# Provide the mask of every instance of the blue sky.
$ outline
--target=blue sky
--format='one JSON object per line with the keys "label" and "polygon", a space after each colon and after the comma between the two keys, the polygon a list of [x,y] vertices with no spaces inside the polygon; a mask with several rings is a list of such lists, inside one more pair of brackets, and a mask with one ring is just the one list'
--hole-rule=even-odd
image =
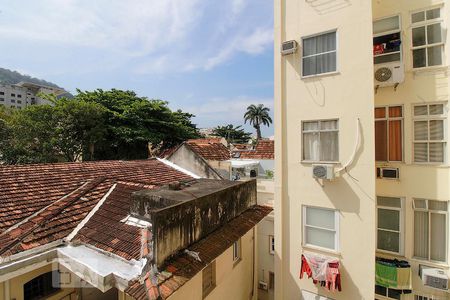
{"label": "blue sky", "polygon": [[[267,0],[105,0],[42,0],[38,1],[0,0],[0,66],[53,82],[74,93],[77,88],[84,90],[117,88],[134,90],[141,96],[168,100],[172,109],[180,108],[197,115],[194,121],[201,127],[207,127],[231,123],[238,125],[243,123],[242,115],[248,105],[261,103],[273,109],[273,0]],[[263,129],[263,134],[268,136],[273,134],[273,127]]]}

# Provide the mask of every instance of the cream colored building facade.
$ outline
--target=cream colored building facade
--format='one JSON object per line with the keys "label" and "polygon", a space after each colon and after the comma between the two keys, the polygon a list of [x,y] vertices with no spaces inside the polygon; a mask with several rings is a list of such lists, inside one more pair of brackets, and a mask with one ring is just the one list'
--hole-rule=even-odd
{"label": "cream colored building facade", "polygon": [[[275,268],[277,277],[275,287],[276,299],[449,299],[449,289],[425,286],[426,277],[418,269],[432,270],[430,279],[448,284],[449,268],[449,234],[448,203],[450,199],[449,168],[450,151],[447,140],[449,129],[448,114],[450,50],[449,46],[450,2],[441,0],[390,0],[384,1],[322,0],[275,0],[275,88],[276,128],[275,231],[276,239]],[[302,254],[306,252],[325,255],[339,260],[342,291],[333,292],[313,284],[311,279],[299,278]],[[375,293],[375,257],[408,261],[411,268],[411,293],[402,293],[378,286]],[[333,165],[335,178],[331,180],[312,178],[313,166],[317,164]],[[280,54],[281,43],[294,39],[298,44],[297,52],[287,55]]]}
{"label": "cream colored building facade", "polygon": [[[239,239],[240,248],[238,260],[234,255],[234,246],[230,247],[213,261],[214,266],[213,270],[214,286],[203,298],[203,271],[197,274],[167,299],[175,300],[180,299],[184,300],[189,299],[195,300],[210,299],[240,299],[244,300],[253,299],[257,299],[256,270],[255,245],[257,237],[256,228],[247,233]],[[35,264],[30,264],[25,268],[19,270],[13,274],[11,273],[0,276],[0,300],[24,300],[26,284],[39,277],[52,271],[59,270],[65,273],[68,270],[58,263],[58,259],[40,262]],[[84,281],[83,288],[75,287],[62,287],[49,296],[45,298],[50,300],[103,299],[108,300],[112,299],[127,300],[134,299],[119,288],[113,287],[104,292]],[[73,279],[77,276],[69,271]]]}

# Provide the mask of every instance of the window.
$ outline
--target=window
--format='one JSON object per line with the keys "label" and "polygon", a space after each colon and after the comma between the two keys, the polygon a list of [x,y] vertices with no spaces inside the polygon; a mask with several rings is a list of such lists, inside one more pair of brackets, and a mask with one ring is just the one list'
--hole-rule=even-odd
{"label": "window", "polygon": [[21,104],[23,102],[21,100],[17,100],[17,103]]}
{"label": "window", "polygon": [[51,294],[52,294],[60,290],[60,286],[59,271],[52,271],[54,272],[49,272],[41,275],[33,279],[25,284],[23,288],[24,294],[24,300],[39,299],[44,298]]}
{"label": "window", "polygon": [[447,218],[448,202],[422,199],[414,199],[414,256],[423,259],[444,262],[446,261],[447,241]]}
{"label": "window", "polygon": [[22,98],[22,95],[18,94],[17,96],[18,98]]}
{"label": "window", "polygon": [[445,131],[444,131],[446,115],[444,104],[427,104],[425,105],[416,105],[413,107],[414,129],[414,162],[443,163],[445,159],[445,150],[446,146]]}
{"label": "window", "polygon": [[241,258],[241,238],[233,243],[233,262],[238,262]]}
{"label": "window", "polygon": [[336,31],[305,38],[303,38],[302,72],[303,76],[310,76],[329,73],[337,71],[337,46]]}
{"label": "window", "polygon": [[436,296],[428,295],[426,295],[428,296],[416,294],[414,296],[414,300],[440,300],[444,299]]}
{"label": "window", "polygon": [[339,250],[338,242],[339,240],[338,234],[339,222],[339,218],[338,211],[322,208],[303,206],[303,245],[308,246],[313,246],[335,251]]}
{"label": "window", "polygon": [[15,97],[15,94],[13,93],[11,93],[11,97]]}
{"label": "window", "polygon": [[401,52],[401,39],[400,16],[394,16],[392,17],[384,18],[373,22],[373,46],[374,64],[388,63],[391,62],[401,61],[402,57]]}
{"label": "window", "polygon": [[400,300],[401,298],[402,291],[400,290],[390,289],[382,286],[376,285],[375,286],[375,293],[376,295],[380,295],[388,299],[395,299]]}
{"label": "window", "polygon": [[302,123],[303,145],[303,160],[306,161],[337,162],[339,158],[338,152],[338,120],[325,120],[321,121],[306,121]]}
{"label": "window", "polygon": [[274,280],[275,282],[275,277],[274,272],[269,271],[269,289],[274,289],[275,284]]}
{"label": "window", "polygon": [[0,98],[0,101],[4,101],[4,98]]}
{"label": "window", "polygon": [[202,274],[202,280],[203,286],[202,284],[203,298],[205,298],[215,287],[215,261],[213,261],[207,266],[203,269]]}
{"label": "window", "polygon": [[444,41],[442,33],[442,29],[441,8],[435,8],[433,9],[420,11],[418,12],[412,13],[411,17],[412,27],[412,40],[413,62],[413,68],[420,68],[432,66],[442,65],[443,61],[443,55]]}
{"label": "window", "polygon": [[10,101],[11,103],[15,103],[16,102],[15,99],[11,99]]}
{"label": "window", "polygon": [[275,251],[275,245],[274,236],[271,236],[270,234],[269,239],[269,253],[273,255],[274,255]]}
{"label": "window", "polygon": [[389,107],[379,107],[375,108],[375,151],[376,161],[403,161],[403,106],[391,106]]}
{"label": "window", "polygon": [[2,91],[0,91],[0,95],[4,95],[4,92]]}
{"label": "window", "polygon": [[403,222],[402,199],[389,197],[377,197],[377,249],[379,250],[391,252],[399,254],[403,254]]}

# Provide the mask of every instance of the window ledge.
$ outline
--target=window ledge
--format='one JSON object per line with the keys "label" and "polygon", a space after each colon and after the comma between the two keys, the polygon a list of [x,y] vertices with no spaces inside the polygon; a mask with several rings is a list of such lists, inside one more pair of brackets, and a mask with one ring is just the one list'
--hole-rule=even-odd
{"label": "window ledge", "polygon": [[433,73],[437,72],[448,71],[450,68],[450,66],[430,66],[432,67],[415,68],[417,69],[413,68],[412,67],[411,72],[416,75],[419,75],[427,73]]}
{"label": "window ledge", "polygon": [[301,78],[302,80],[317,79],[322,77],[326,77],[331,76],[340,75],[340,73],[339,71],[335,71],[333,72],[323,73],[319,74],[303,76],[302,74]]}
{"label": "window ledge", "polygon": [[302,160],[301,163],[304,164],[326,164],[339,165],[342,164],[338,161],[335,162],[331,161],[312,161]]}
{"label": "window ledge", "polygon": [[237,260],[233,261],[233,268],[237,266],[242,260],[242,258],[238,258]]}
{"label": "window ledge", "polygon": [[376,251],[376,255],[377,257],[388,258],[393,258],[391,257],[402,260],[407,260],[407,258],[403,255],[398,253],[386,251],[384,250],[377,249]]}
{"label": "window ledge", "polygon": [[340,252],[335,250],[327,249],[316,246],[310,245],[302,245],[303,250],[307,251],[308,252],[312,252],[317,253],[328,256],[332,256],[340,259],[342,258]]}
{"label": "window ledge", "polygon": [[413,256],[410,260],[416,263],[427,265],[427,266],[439,268],[450,269],[450,265],[449,267],[448,263],[444,262],[431,261],[414,257]]}

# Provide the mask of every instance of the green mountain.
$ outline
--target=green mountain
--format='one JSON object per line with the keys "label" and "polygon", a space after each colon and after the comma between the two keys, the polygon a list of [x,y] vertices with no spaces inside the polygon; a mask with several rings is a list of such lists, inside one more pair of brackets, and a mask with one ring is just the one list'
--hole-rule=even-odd
{"label": "green mountain", "polygon": [[32,83],[49,86],[51,87],[60,88],[59,86],[53,83],[40,79],[32,77],[28,75],[23,75],[16,71],[12,71],[8,69],[2,68],[0,68],[0,83],[9,84],[16,84],[22,81],[30,82]]}

